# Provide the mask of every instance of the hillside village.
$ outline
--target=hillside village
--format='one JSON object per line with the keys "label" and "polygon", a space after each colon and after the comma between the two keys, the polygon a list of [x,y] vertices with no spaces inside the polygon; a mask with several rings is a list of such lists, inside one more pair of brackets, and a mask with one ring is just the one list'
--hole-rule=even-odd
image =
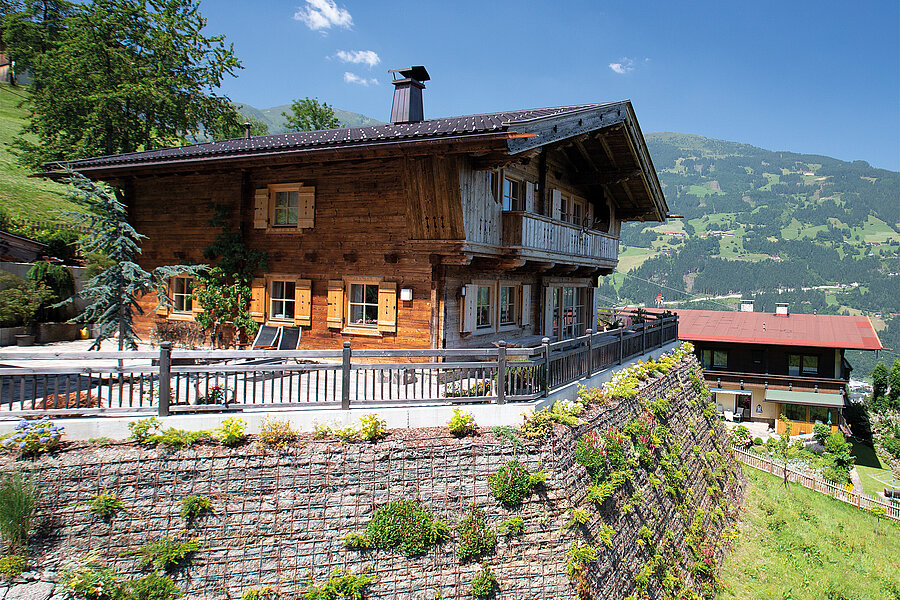
{"label": "hillside village", "polygon": [[[900,306],[897,293],[900,270],[900,173],[825,156],[778,151],[690,134],[643,132],[644,110],[623,95],[574,103],[559,89],[559,100],[535,108],[511,92],[507,109],[433,117],[457,83],[442,69],[397,65],[382,86],[370,71],[382,61],[376,52],[338,50],[323,62],[345,65],[344,82],[378,95],[386,121],[337,107],[312,88],[290,103],[259,109],[220,91],[244,67],[229,39],[216,35],[194,0],[127,5],[123,0],[46,3],[20,0],[0,9],[0,600],[275,600],[533,598],[621,599],[900,598]],[[290,24],[320,36],[359,35],[348,8],[332,0],[305,0]],[[626,58],[608,64],[612,74],[627,75],[653,62]]]}

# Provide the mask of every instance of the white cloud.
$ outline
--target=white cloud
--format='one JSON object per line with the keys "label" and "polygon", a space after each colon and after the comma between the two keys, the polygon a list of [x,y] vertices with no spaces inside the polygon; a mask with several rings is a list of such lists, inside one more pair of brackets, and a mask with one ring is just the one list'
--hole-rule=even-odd
{"label": "white cloud", "polygon": [[620,62],[609,63],[609,68],[614,72],[618,74],[625,74],[630,72],[634,70],[634,61],[626,57],[623,57]]}
{"label": "white cloud", "polygon": [[344,82],[349,83],[356,84],[364,86],[374,85],[378,85],[378,80],[375,78],[368,79],[359,76],[351,72],[344,72]]}
{"label": "white cloud", "polygon": [[334,0],[306,0],[306,7],[299,7],[293,16],[294,19],[303,22],[312,30],[326,30],[335,26],[345,28],[350,28],[353,24],[352,17],[346,9],[338,7]]}
{"label": "white cloud", "polygon": [[339,50],[335,56],[344,63],[361,64],[366,64],[371,68],[379,64],[382,61],[376,52],[369,50],[359,50],[351,51]]}

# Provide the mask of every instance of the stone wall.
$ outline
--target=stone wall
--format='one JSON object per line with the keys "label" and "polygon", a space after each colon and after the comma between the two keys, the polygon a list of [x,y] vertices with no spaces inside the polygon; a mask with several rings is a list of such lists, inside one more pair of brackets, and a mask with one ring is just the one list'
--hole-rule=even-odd
{"label": "stone wall", "polygon": [[[654,487],[643,470],[601,506],[585,506],[596,515],[585,528],[564,529],[569,510],[582,500],[590,483],[586,470],[574,460],[577,437],[594,428],[620,427],[641,411],[640,402],[667,395],[673,400],[667,421],[671,439],[679,441],[690,503],[705,512],[704,530],[709,540],[717,540],[722,529],[732,523],[734,510],[717,519],[711,516],[716,506],[738,507],[743,493],[743,475],[727,449],[721,424],[703,415],[688,377],[697,362],[692,357],[665,376],[648,380],[634,399],[588,412],[588,424],[572,429],[558,425],[550,439],[518,450],[487,431],[476,437],[457,439],[438,429],[392,430],[387,440],[374,444],[306,440],[281,451],[249,443],[233,450],[212,444],[178,451],[143,448],[130,443],[67,449],[32,463],[40,479],[41,532],[31,544],[32,562],[38,569],[55,571],[63,558],[96,549],[114,567],[129,575],[138,575],[133,551],[145,542],[181,533],[186,527],[179,514],[181,497],[200,493],[211,498],[216,511],[188,527],[185,535],[197,536],[208,548],[174,578],[192,599],[238,598],[249,588],[270,584],[286,598],[299,597],[310,576],[319,584],[337,567],[370,572],[377,580],[368,589],[366,598],[470,598],[470,581],[479,568],[477,563],[460,564],[455,556],[456,536],[417,559],[381,551],[361,552],[343,548],[341,537],[362,530],[376,507],[389,501],[419,497],[445,522],[456,524],[473,502],[484,509],[491,525],[516,514],[525,520],[525,535],[508,538],[499,535],[496,553],[486,558],[499,581],[498,599],[572,598],[574,589],[565,572],[566,553],[575,539],[593,543],[603,522],[614,528],[613,544],[588,571],[596,598],[623,598],[633,592],[635,575],[646,561],[648,550],[636,542],[639,528],[646,523],[658,541],[667,530],[683,542],[678,503],[662,486]],[[551,477],[516,510],[507,510],[490,495],[487,477],[515,456],[532,471],[546,469]],[[127,508],[108,522],[92,515],[84,503],[105,490],[117,494]],[[727,473],[713,493],[703,471],[705,453],[714,452]],[[638,487],[646,500],[627,515],[622,510]]]}

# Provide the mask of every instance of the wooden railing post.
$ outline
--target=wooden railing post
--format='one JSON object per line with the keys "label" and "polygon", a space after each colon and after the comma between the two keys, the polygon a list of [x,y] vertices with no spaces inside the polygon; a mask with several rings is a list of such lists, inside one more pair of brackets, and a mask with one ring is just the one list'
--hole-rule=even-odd
{"label": "wooden railing post", "polygon": [[588,338],[588,348],[587,377],[591,376],[593,372],[593,331],[590,327],[586,331]]}
{"label": "wooden railing post", "polygon": [[620,326],[618,329],[618,363],[620,366],[623,362],[623,350],[624,352],[623,343],[623,333],[624,327]]}
{"label": "wooden railing post", "polygon": [[642,334],[641,337],[641,354],[644,354],[646,351],[646,335],[647,323],[645,320],[641,325]]}
{"label": "wooden railing post", "polygon": [[348,340],[343,342],[342,359],[342,389],[341,408],[344,410],[349,410],[350,406],[350,378],[351,356],[351,342]]}
{"label": "wooden railing post", "polygon": [[502,340],[497,342],[498,348],[498,360],[497,383],[497,395],[496,404],[505,404],[506,400],[506,378],[507,356],[507,346],[506,342]]}
{"label": "wooden railing post", "polygon": [[160,345],[159,370],[159,387],[158,412],[159,416],[167,416],[170,414],[169,410],[171,386],[171,366],[172,342],[162,342]]}
{"label": "wooden railing post", "polygon": [[544,398],[548,396],[550,387],[550,338],[545,336],[542,340],[544,367],[543,394]]}

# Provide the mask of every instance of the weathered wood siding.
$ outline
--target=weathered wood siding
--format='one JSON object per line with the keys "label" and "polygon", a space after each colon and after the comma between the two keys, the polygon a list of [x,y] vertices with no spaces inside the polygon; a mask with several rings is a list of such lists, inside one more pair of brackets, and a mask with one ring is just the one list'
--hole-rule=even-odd
{"label": "weathered wood siding", "polygon": [[466,240],[475,243],[500,246],[501,242],[501,219],[502,205],[499,198],[495,199],[490,183],[490,172],[486,170],[474,170],[467,161],[461,161],[459,173],[460,188],[465,225]]}
{"label": "weathered wood siding", "polygon": [[[232,206],[233,227],[241,225],[247,245],[269,253],[268,273],[290,274],[311,280],[312,296],[311,328],[303,328],[301,348],[336,348],[349,338],[356,348],[383,346],[427,349],[432,343],[432,268],[428,254],[408,250],[408,195],[404,189],[404,161],[384,159],[355,163],[335,163],[305,167],[260,168],[248,172],[244,183],[240,173],[161,177],[135,180],[129,189],[132,222],[144,236],[142,266],[147,267],[184,262],[207,262],[201,253],[220,231],[206,224],[213,213],[208,207],[210,202]],[[342,335],[339,329],[327,328],[327,281],[346,277],[381,277],[413,292],[413,301],[397,301],[397,331],[374,336]],[[274,232],[253,228],[253,190],[272,184],[296,182],[316,186],[314,228]],[[136,322],[141,336],[146,339],[158,317],[152,311],[156,304],[155,297],[147,297],[141,302],[147,314]]]}
{"label": "weathered wood siding", "polygon": [[409,229],[409,239],[422,240],[462,240],[466,237],[463,224],[463,215],[461,206],[457,160],[456,156],[429,156],[406,159],[403,179],[406,202],[406,216]]}

